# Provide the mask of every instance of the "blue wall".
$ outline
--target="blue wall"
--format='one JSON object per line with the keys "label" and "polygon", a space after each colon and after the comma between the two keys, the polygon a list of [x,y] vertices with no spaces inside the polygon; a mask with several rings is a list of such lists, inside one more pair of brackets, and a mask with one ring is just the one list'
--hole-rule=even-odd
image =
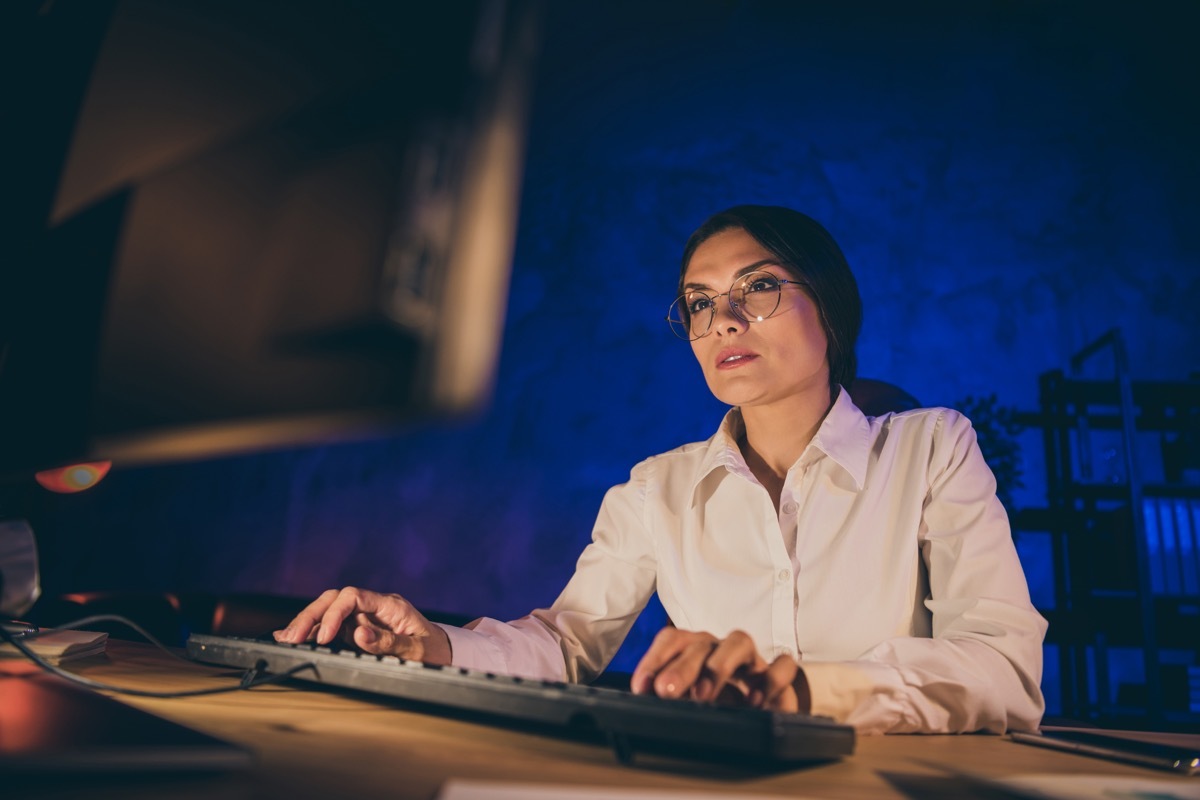
{"label": "blue wall", "polygon": [[[1200,368],[1200,156],[1195,84],[1200,58],[1191,39],[1199,16],[1194,3],[911,3],[623,2],[550,5],[535,105],[511,296],[494,403],[478,418],[369,443],[149,470],[116,471],[92,493],[62,500],[55,511],[48,589],[143,588],[260,591],[307,596],[343,583],[400,591],[421,607],[511,617],[553,600],[585,543],[603,493],[643,457],[710,434],[723,411],[709,395],[687,347],[673,338],[664,323],[686,235],[709,213],[739,202],[792,205],[823,221],[841,243],[860,282],[867,315],[859,349],[861,375],[897,382],[929,405],[995,392],[1002,404],[1033,409],[1039,376],[1115,325],[1125,331],[1137,378],[1180,378]],[[1019,505],[1044,503],[1044,480],[1033,436]],[[1048,567],[1036,547],[1023,548],[1036,593],[1047,597]]]}

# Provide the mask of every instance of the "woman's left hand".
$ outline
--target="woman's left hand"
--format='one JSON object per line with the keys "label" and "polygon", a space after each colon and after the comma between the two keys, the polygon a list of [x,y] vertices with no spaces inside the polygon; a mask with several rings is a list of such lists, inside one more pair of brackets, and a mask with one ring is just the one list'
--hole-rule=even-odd
{"label": "woman's left hand", "polygon": [[807,681],[802,670],[793,658],[782,655],[769,664],[761,657],[749,635],[736,630],[723,640],[706,633],[683,631],[669,626],[660,631],[632,674],[631,687],[634,693],[743,705],[785,712],[809,712],[811,705]]}

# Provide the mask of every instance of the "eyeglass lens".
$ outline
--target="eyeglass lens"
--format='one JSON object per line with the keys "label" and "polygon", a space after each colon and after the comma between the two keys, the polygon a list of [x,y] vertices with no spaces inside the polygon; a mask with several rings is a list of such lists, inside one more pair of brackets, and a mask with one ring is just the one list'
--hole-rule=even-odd
{"label": "eyeglass lens", "polygon": [[676,336],[686,340],[693,340],[702,337],[709,331],[716,314],[716,300],[722,296],[727,297],[732,312],[746,322],[760,322],[771,316],[778,308],[781,284],[777,277],[767,272],[754,272],[737,279],[726,294],[715,296],[699,290],[691,290],[675,300],[668,315],[668,320]]}

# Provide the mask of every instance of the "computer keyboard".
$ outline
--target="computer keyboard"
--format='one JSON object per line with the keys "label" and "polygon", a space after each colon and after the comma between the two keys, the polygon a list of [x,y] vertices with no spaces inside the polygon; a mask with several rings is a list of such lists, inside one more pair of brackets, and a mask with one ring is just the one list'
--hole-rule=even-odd
{"label": "computer keyboard", "polygon": [[768,766],[835,759],[853,753],[855,738],[853,728],[823,717],[721,706],[635,694],[617,689],[521,678],[308,644],[292,645],[246,638],[193,634],[187,642],[188,656],[197,661],[276,674],[307,665],[293,676],[297,680],[398,698],[424,712],[463,714],[479,721],[571,737],[607,741],[622,762],[628,762],[638,750],[686,758],[729,761],[748,766]]}

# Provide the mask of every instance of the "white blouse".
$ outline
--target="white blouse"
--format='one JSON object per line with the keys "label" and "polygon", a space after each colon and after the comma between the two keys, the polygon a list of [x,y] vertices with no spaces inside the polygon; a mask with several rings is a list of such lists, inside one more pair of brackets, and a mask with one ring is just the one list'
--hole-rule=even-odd
{"label": "white blouse", "polygon": [[461,629],[447,626],[456,665],[545,679],[587,681],[603,670],[654,591],[676,627],[724,636],[737,629],[749,633],[766,661],[785,654],[798,658],[811,687],[812,711],[854,725],[861,733],[995,731],[1036,728],[1044,709],[1040,687],[1045,621],[1033,607],[992,473],[984,461],[969,420],[951,409],[932,408],[867,419],[842,390],[814,438],[786,476],[777,514],[767,490],[753,477],[736,443],[743,427],[739,411],[732,409],[713,438],[650,458],[633,468],[629,481],[608,491],[574,575],[553,605],[508,624],[484,617]]}

